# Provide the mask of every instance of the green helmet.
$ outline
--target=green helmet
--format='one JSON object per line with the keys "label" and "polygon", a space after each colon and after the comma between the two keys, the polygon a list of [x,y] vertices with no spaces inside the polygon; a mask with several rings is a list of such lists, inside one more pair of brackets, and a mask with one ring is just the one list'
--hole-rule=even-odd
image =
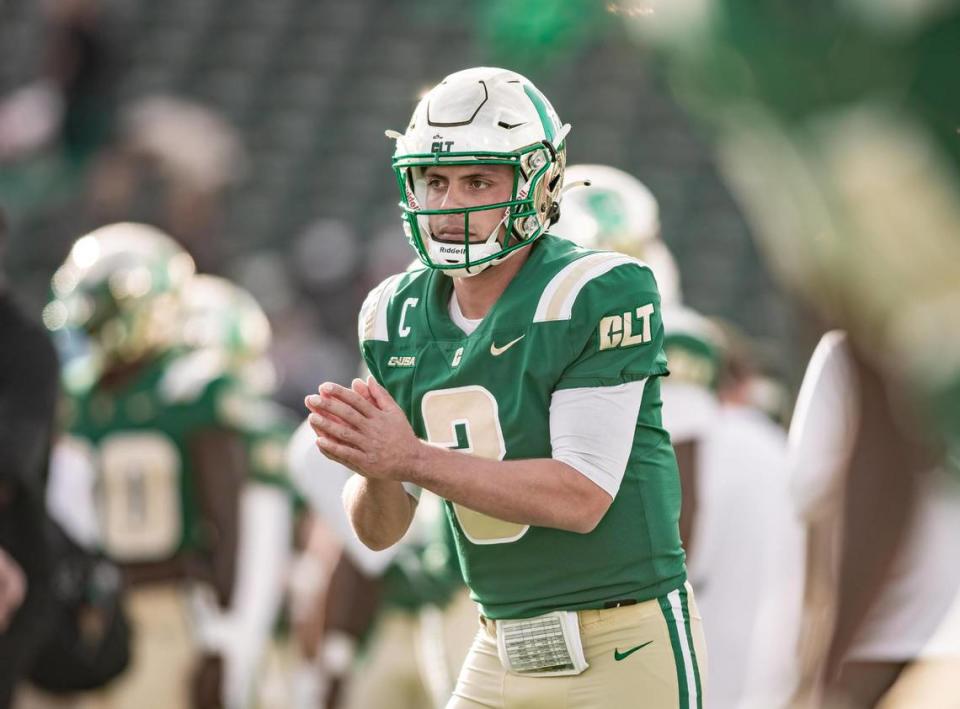
{"label": "green helmet", "polygon": [[175,344],[181,300],[180,290],[194,273],[194,264],[190,255],[170,237],[154,227],[135,223],[117,223],[102,227],[75,241],[65,262],[55,273],[51,282],[53,298],[43,311],[43,322],[51,331],[80,330],[86,333],[101,361],[133,361],[150,352]]}
{"label": "green helmet", "polygon": [[[392,162],[400,190],[405,232],[423,264],[452,276],[472,276],[500,262],[541,236],[557,217],[565,160],[565,138],[570,126],[561,124],[552,106],[528,79],[517,73],[498,68],[478,67],[449,75],[420,101],[404,134],[388,130],[386,135],[397,140]],[[511,198],[499,203],[449,209],[425,209],[425,169],[432,165],[504,164],[515,168]],[[430,215],[464,214],[464,242],[439,240],[430,232]],[[469,242],[469,222],[471,213],[502,208],[504,217],[482,242]]]}

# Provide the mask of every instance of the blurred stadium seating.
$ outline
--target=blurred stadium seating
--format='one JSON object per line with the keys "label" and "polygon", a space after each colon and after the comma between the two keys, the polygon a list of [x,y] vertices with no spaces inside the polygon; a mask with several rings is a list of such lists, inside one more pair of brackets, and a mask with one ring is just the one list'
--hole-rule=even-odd
{"label": "blurred stadium seating", "polygon": [[[132,0],[103,4],[111,11],[126,62],[120,89],[122,104],[155,93],[182,96],[213,108],[240,130],[250,167],[228,193],[222,237],[228,261],[217,270],[237,272],[229,263],[261,249],[281,251],[317,218],[344,220],[359,238],[369,241],[390,231],[402,242],[389,159],[393,144],[382,136],[385,128],[403,128],[418,93],[446,73],[472,64],[501,63],[528,73],[553,100],[563,118],[573,125],[570,162],[606,163],[626,169],[648,184],[661,201],[664,237],[679,260],[686,300],[706,313],[723,316],[769,344],[769,356],[783,372],[783,357],[793,352],[785,306],[760,262],[738,209],[719,180],[706,150],[686,117],[658,86],[653,67],[637,60],[637,50],[620,25],[600,19],[598,31],[560,51],[506,55],[484,29],[497,19],[466,0],[394,3],[377,0],[230,0]],[[43,298],[48,277],[72,240],[88,226],[77,197],[69,206],[28,222],[15,232],[11,268],[15,279],[39,303]],[[9,0],[0,6],[0,96],[36,76],[43,46],[40,5],[32,0]],[[316,306],[339,311],[329,314],[337,334],[349,340],[352,329],[341,302]],[[145,219],[155,212],[148,189],[129,218]],[[358,302],[373,274],[364,275],[350,296]],[[368,262],[379,254],[363,254]]]}

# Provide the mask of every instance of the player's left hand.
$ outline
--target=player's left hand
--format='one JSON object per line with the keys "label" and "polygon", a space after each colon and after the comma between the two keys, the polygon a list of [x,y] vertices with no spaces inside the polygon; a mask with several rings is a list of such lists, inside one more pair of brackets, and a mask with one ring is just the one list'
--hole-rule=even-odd
{"label": "player's left hand", "polygon": [[317,446],[325,456],[342,464],[364,477],[400,481],[408,479],[412,464],[422,443],[416,436],[403,411],[386,390],[371,376],[365,381],[355,378],[350,389],[328,382],[321,385],[318,394],[308,396],[304,402],[310,411],[309,422],[317,436]]}

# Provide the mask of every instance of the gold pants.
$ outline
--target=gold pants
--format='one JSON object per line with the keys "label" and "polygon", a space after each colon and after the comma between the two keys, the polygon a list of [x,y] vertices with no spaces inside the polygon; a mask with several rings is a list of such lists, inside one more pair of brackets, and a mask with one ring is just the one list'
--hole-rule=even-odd
{"label": "gold pants", "polygon": [[605,610],[588,610],[578,612],[582,644],[589,668],[577,676],[543,677],[522,676],[506,672],[498,657],[494,622],[484,621],[465,662],[448,709],[601,709],[639,707],[646,709],[703,709],[707,673],[706,651],[701,620],[689,585],[660,598],[638,604]]}

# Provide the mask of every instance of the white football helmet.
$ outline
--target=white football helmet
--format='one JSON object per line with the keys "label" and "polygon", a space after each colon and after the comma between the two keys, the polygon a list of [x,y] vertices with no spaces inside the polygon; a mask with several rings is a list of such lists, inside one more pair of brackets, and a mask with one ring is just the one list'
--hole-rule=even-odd
{"label": "white football helmet", "polygon": [[[512,71],[497,68],[479,67],[450,74],[418,103],[405,134],[387,130],[387,136],[396,139],[396,148],[392,163],[399,183],[405,231],[423,264],[452,276],[472,276],[502,261],[543,234],[556,219],[565,163],[565,139],[570,127],[561,124],[552,106],[528,79]],[[426,183],[423,170],[430,165],[467,165],[471,164],[502,164],[514,167],[515,175],[512,196],[508,201],[454,209],[425,209]],[[464,243],[452,243],[435,238],[429,228],[429,215],[464,214]],[[469,221],[471,213],[502,208],[504,217],[482,242],[469,242]]]}
{"label": "white football helmet", "polygon": [[657,280],[663,304],[679,303],[681,299],[678,270],[674,258],[660,236],[659,205],[653,194],[642,182],[625,172],[611,166],[583,164],[568,167],[564,176],[571,188],[578,183],[590,183],[582,189],[571,189],[563,198],[560,220],[550,231],[587,248],[616,251],[641,259],[651,267]]}

